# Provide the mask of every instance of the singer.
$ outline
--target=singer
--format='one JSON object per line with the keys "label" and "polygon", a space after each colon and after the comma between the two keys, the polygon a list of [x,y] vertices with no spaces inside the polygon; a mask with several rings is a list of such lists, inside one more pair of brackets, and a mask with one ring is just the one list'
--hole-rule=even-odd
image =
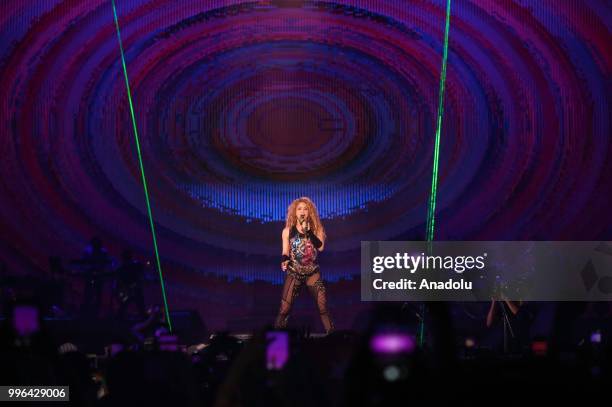
{"label": "singer", "polygon": [[286,274],[279,312],[275,322],[275,328],[285,328],[293,302],[304,284],[315,299],[323,325],[327,334],[334,330],[334,326],[327,308],[325,286],[320,274],[319,266],[316,260],[318,252],[323,251],[325,243],[326,235],[315,205],[308,197],[302,197],[293,201],[288,207],[285,227],[282,232],[282,253],[281,268]]}

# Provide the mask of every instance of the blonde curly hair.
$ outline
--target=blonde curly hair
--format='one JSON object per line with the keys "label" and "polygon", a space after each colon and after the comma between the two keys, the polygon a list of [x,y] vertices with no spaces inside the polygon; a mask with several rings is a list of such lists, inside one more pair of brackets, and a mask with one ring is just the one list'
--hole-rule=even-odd
{"label": "blonde curly hair", "polygon": [[311,219],[312,229],[313,233],[318,236],[323,240],[325,240],[326,236],[325,230],[321,222],[316,206],[310,198],[306,197],[301,197],[294,200],[289,206],[287,210],[286,221],[286,227],[291,228],[297,224],[296,207],[297,209],[298,204],[303,203],[307,205],[310,221]]}

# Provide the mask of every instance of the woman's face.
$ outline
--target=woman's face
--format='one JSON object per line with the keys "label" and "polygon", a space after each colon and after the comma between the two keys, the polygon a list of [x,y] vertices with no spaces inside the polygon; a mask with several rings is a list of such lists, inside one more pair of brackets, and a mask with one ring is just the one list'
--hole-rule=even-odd
{"label": "woman's face", "polygon": [[303,219],[307,219],[309,215],[308,207],[306,203],[302,202],[300,202],[296,207],[296,215],[298,219],[298,220]]}

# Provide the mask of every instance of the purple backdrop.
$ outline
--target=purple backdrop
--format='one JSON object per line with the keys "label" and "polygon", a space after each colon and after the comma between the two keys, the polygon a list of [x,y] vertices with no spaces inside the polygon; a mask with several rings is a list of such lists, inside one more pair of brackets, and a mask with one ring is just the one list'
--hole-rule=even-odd
{"label": "purple backdrop", "polygon": [[[330,237],[321,261],[326,280],[348,279],[359,274],[359,241],[423,238],[431,173],[446,1],[346,1],[334,3],[291,1],[116,1],[146,170],[171,301],[224,303],[239,294],[226,294],[212,301],[206,273],[249,281],[261,279],[278,284],[282,276],[278,268],[282,222],[288,202],[301,195],[312,196],[319,208]],[[611,125],[612,9],[608,0],[455,1],[452,8],[447,83],[441,146],[436,237],[440,239],[493,240],[611,239],[610,199],[612,195]],[[0,256],[12,269],[45,272],[48,254],[76,258],[91,235],[100,235],[114,255],[125,245],[150,259],[152,247],[110,1],[2,1],[0,12],[0,127]],[[351,288],[343,301],[346,306],[354,300]]]}

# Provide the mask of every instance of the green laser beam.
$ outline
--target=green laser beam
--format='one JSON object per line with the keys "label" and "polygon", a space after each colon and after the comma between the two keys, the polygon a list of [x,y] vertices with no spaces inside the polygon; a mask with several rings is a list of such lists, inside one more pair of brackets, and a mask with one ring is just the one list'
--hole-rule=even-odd
{"label": "green laser beam", "polygon": [[444,107],[443,107],[448,53],[448,42],[450,23],[451,0],[447,0],[443,55],[440,80],[438,109],[436,129],[434,151],[431,190],[429,201],[427,220],[427,241],[432,241],[434,238],[435,212],[438,181],[439,158],[440,140]]}
{"label": "green laser beam", "polygon": [[150,201],[146,179],[141,152],[139,138],[131,93],[127,71],[124,51],[122,43],[115,2],[115,0],[111,0],[113,9],[114,19],[120,51],[123,71],[127,93],[136,146],[137,153],[141,176],[150,226],[155,254],[157,270],[159,275],[161,288],[165,311],[166,318],[169,330],[172,334],[172,327],[165,288],[158,248],[154,223],[151,208]]}
{"label": "green laser beam", "polygon": [[[426,231],[426,237],[428,242],[433,241],[434,237],[435,213],[436,202],[438,182],[439,157],[440,139],[444,106],[443,107],[446,75],[448,52],[448,41],[450,25],[451,0],[447,0],[444,40],[443,54],[439,90],[438,109],[436,127],[433,161],[432,178],[431,191],[428,204],[427,222]],[[425,320],[425,306],[421,311],[421,320],[419,326],[419,345],[422,346],[424,342]]]}

